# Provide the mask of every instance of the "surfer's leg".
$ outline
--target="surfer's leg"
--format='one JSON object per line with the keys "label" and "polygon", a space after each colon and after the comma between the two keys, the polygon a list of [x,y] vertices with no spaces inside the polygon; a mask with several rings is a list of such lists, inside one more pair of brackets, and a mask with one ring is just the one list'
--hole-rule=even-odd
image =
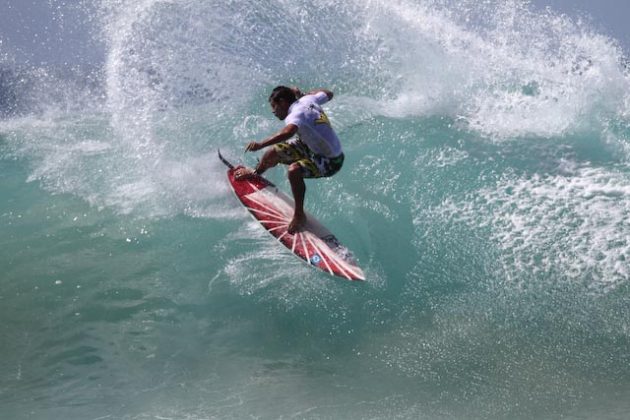
{"label": "surfer's leg", "polygon": [[296,233],[306,222],[306,216],[304,212],[304,200],[306,188],[302,172],[302,168],[298,163],[294,163],[289,166],[288,175],[295,203],[294,215],[289,225],[288,230],[289,233]]}
{"label": "surfer's leg", "polygon": [[266,170],[275,166],[280,162],[276,149],[273,147],[267,150],[258,164],[256,168],[256,173],[261,174],[266,171]]}

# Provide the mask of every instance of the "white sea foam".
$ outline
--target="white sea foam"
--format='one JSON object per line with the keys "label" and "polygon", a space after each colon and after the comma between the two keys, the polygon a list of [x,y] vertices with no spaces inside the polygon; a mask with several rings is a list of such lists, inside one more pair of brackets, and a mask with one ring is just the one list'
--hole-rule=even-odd
{"label": "white sea foam", "polygon": [[476,229],[490,229],[492,242],[502,259],[503,278],[516,282],[529,281],[530,276],[541,278],[553,273],[552,278],[579,282],[596,291],[606,290],[627,282],[630,277],[630,187],[626,173],[585,167],[576,169],[573,175],[543,175],[535,174],[529,177],[506,177],[494,187],[467,194],[463,201],[447,200],[435,209],[436,214],[472,225]]}
{"label": "white sea foam", "polygon": [[627,107],[627,96],[630,89],[630,80],[622,65],[623,52],[614,40],[596,33],[585,24],[548,10],[537,12],[525,1],[489,2],[477,5],[472,2],[422,2],[418,4],[403,0],[384,3],[377,2],[370,26],[380,29],[396,66],[397,84],[389,93],[394,98],[385,101],[382,114],[390,116],[445,114],[459,117],[475,130],[497,139],[530,136],[552,137],[571,133],[593,125],[597,128],[606,127],[608,117],[622,114]]}

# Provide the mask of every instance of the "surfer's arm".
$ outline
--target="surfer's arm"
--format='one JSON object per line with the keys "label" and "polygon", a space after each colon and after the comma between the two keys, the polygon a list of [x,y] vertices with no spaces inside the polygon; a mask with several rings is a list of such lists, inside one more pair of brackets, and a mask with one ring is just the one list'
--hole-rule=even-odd
{"label": "surfer's arm", "polygon": [[291,89],[295,94],[297,99],[299,99],[304,96],[307,95],[315,95],[321,92],[325,93],[327,98],[326,102],[332,100],[333,98],[333,92],[329,90],[325,89],[315,89],[310,91],[305,94],[297,87],[292,87]]}
{"label": "surfer's arm", "polygon": [[255,151],[287,140],[294,136],[298,130],[298,126],[294,124],[289,124],[280,131],[274,135],[260,142],[251,142],[246,146],[246,151]]}
{"label": "surfer's arm", "polygon": [[328,101],[332,100],[334,95],[332,91],[325,89],[316,89],[307,93],[307,95],[315,95],[321,92],[325,93],[328,99]]}

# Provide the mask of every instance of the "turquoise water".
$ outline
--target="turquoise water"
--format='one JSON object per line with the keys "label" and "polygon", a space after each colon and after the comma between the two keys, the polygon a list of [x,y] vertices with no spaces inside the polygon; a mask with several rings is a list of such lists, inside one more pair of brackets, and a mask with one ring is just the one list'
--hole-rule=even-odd
{"label": "turquoise water", "polygon": [[[626,418],[630,402],[630,86],[622,51],[616,41],[553,11],[536,12],[523,2],[346,2],[235,2],[167,1],[103,2],[91,11],[96,35],[108,50],[103,66],[86,80],[76,75],[63,77],[46,68],[28,68],[4,56],[3,90],[14,106],[0,119],[0,355],[0,416],[9,419],[407,418],[412,419],[493,418]],[[336,279],[306,266],[273,240],[249,217],[230,192],[216,148],[235,160],[252,165],[257,157],[241,152],[248,140],[263,138],[281,127],[265,103],[269,90],[279,83],[331,88],[336,97],[326,108],[347,152],[344,169],[333,178],[308,182],[306,206],[354,252],[368,279],[359,284]],[[283,168],[269,172],[270,179],[289,192]]]}

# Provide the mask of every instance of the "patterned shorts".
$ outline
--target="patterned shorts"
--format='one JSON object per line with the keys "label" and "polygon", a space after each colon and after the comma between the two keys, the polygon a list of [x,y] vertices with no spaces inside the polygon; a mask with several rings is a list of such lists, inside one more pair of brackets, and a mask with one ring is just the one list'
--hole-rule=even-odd
{"label": "patterned shorts", "polygon": [[311,178],[330,177],[339,171],[343,165],[344,155],[342,154],[334,158],[328,158],[314,153],[303,143],[299,140],[293,140],[283,143],[278,143],[273,147],[278,156],[281,163],[288,165],[294,163],[299,164],[304,178]]}

